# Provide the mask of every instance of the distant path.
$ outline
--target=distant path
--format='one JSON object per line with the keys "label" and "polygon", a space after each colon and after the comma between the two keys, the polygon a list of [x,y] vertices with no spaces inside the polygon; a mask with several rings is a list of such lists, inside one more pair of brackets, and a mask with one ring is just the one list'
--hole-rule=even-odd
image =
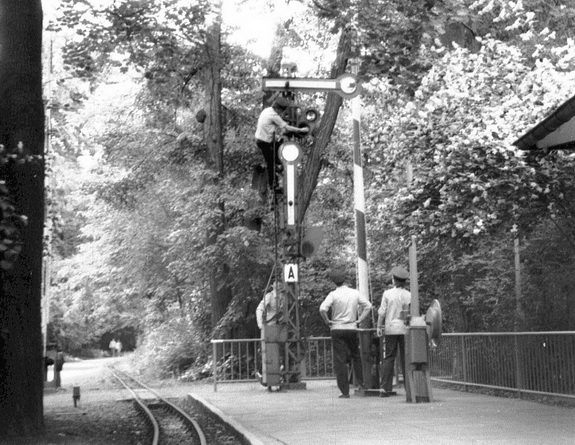
{"label": "distant path", "polygon": [[[115,358],[110,357],[108,358],[89,359],[76,361],[68,361],[64,363],[61,375],[61,387],[68,389],[74,386],[83,386],[90,387],[104,385],[105,368],[123,359],[123,357]],[[48,381],[52,380],[53,365],[48,373]]]}

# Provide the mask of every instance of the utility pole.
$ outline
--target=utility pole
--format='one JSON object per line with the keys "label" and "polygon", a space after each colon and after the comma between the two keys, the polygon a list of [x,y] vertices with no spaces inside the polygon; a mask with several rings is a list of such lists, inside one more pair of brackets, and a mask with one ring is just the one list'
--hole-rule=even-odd
{"label": "utility pole", "polygon": [[[410,312],[412,317],[417,317],[420,315],[419,302],[419,293],[417,263],[417,250],[416,241],[417,243],[416,235],[412,234],[411,237],[411,243],[409,249],[409,265],[410,281],[411,303],[411,308]],[[411,163],[408,163],[406,168],[407,172],[407,181],[408,185],[411,185],[413,178],[413,167]]]}
{"label": "utility pole", "polygon": [[[407,402],[417,403],[433,401],[429,367],[429,335],[425,318],[420,316],[419,299],[419,288],[418,283],[416,234],[412,234],[409,250],[411,306],[410,312],[411,316],[405,339],[405,374],[404,378]],[[408,187],[413,181],[413,165],[409,162],[406,168]]]}

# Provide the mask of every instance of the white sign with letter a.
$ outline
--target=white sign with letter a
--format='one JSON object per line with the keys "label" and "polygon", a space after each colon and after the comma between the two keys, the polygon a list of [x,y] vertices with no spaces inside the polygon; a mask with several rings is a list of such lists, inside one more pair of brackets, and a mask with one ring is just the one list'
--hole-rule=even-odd
{"label": "white sign with letter a", "polygon": [[288,283],[291,282],[298,282],[298,265],[296,264],[285,264],[284,267],[284,282]]}

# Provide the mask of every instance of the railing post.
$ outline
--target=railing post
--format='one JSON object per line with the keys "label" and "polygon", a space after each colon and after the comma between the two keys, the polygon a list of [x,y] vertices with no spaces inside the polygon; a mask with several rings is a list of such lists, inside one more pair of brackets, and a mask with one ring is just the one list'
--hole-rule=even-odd
{"label": "railing post", "polygon": [[516,386],[518,393],[519,398],[521,398],[521,391],[523,386],[522,371],[521,355],[519,349],[518,335],[514,334],[515,361],[516,363]]}
{"label": "railing post", "polygon": [[212,344],[213,348],[212,353],[213,368],[214,388],[214,392],[218,391],[217,390],[217,349],[216,342],[212,340]]}
{"label": "railing post", "polygon": [[464,388],[467,392],[468,388],[466,384],[468,380],[467,371],[467,357],[465,343],[465,337],[463,334],[461,337],[462,361],[463,363],[463,376]]}

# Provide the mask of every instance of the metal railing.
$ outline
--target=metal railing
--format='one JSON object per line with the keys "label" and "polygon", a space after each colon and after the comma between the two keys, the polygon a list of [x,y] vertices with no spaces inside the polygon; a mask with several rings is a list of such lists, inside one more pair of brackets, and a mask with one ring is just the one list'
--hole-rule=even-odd
{"label": "metal railing", "polygon": [[304,346],[304,359],[302,362],[302,379],[324,379],[335,378],[333,371],[333,352],[331,340],[331,337],[310,337],[306,339]]}
{"label": "metal railing", "polygon": [[465,388],[473,386],[514,391],[544,395],[575,398],[575,332],[547,332],[443,334],[440,345],[430,352],[430,371],[432,380],[462,384]]}
{"label": "metal railing", "polygon": [[[563,332],[479,333],[443,334],[439,346],[429,352],[429,366],[432,380],[462,385],[466,388],[475,386],[528,393],[575,398],[575,332]],[[221,383],[257,381],[256,372],[261,372],[261,338],[230,340],[212,340],[214,389]],[[309,337],[302,340],[303,352],[301,371],[303,380],[333,378],[333,353],[330,337]]]}
{"label": "metal railing", "polygon": [[241,382],[257,380],[256,372],[261,372],[261,339],[215,339],[211,341],[212,345],[212,369],[214,381],[214,391],[216,391],[218,382]]}
{"label": "metal railing", "polygon": [[[261,371],[261,338],[253,339],[216,339],[212,340],[212,370],[214,378],[214,391],[217,391],[217,383],[230,383],[252,381],[257,381],[256,373]],[[302,340],[303,354],[301,364],[302,379],[333,379],[333,355],[330,337],[309,337]]]}

